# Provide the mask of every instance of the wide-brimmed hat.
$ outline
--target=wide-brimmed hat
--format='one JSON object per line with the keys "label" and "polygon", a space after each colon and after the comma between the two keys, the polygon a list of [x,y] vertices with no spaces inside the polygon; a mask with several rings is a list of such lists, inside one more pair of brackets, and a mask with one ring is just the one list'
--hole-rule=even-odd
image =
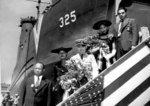
{"label": "wide-brimmed hat", "polygon": [[109,20],[101,20],[97,22],[93,25],[93,29],[97,30],[100,29],[100,25],[104,25],[108,27],[112,24]]}
{"label": "wide-brimmed hat", "polygon": [[72,50],[72,47],[64,48],[66,47],[60,47],[58,48],[50,51],[53,53],[57,53],[57,54],[61,51],[63,51],[67,53],[71,50]]}

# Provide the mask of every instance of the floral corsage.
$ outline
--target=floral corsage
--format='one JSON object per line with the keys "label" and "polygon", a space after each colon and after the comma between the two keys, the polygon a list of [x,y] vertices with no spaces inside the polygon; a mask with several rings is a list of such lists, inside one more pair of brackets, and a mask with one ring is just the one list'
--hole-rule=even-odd
{"label": "floral corsage", "polygon": [[31,84],[31,87],[33,91],[37,91],[38,87],[36,86],[34,85],[36,84]]}

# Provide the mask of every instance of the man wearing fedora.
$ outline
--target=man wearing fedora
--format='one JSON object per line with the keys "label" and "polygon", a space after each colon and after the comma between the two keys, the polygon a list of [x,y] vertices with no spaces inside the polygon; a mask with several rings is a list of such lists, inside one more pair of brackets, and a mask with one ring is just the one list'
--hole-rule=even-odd
{"label": "man wearing fedora", "polygon": [[118,59],[124,55],[132,49],[135,48],[138,43],[139,38],[138,33],[138,27],[136,22],[135,19],[132,18],[128,18],[127,15],[127,9],[123,7],[119,7],[118,12],[117,10],[118,14],[118,15],[120,19],[120,21],[114,25],[111,31],[116,39],[116,48],[117,46],[116,50],[117,49],[116,59]]}
{"label": "man wearing fedora", "polygon": [[101,20],[97,22],[93,25],[93,29],[96,30],[97,30],[98,34],[97,33],[96,38],[102,42],[101,46],[97,47],[92,50],[93,52],[98,51],[98,54],[97,61],[100,71],[101,71],[110,66],[114,61],[114,57],[116,53],[115,44],[115,40],[113,36],[111,36],[113,35],[109,33],[109,27],[110,27],[112,23],[108,20]]}
{"label": "man wearing fedora", "polygon": [[55,102],[55,106],[56,105],[63,100],[64,89],[63,89],[59,83],[60,83],[60,79],[59,77],[63,75],[67,72],[68,72],[68,71],[65,66],[66,60],[67,60],[67,56],[68,52],[72,50],[72,49],[71,47],[67,48],[63,47],[59,47],[59,48],[53,50],[50,52],[58,54],[58,56],[60,60],[55,64],[54,69],[54,83],[55,83],[53,88],[54,94],[54,101],[52,102]]}

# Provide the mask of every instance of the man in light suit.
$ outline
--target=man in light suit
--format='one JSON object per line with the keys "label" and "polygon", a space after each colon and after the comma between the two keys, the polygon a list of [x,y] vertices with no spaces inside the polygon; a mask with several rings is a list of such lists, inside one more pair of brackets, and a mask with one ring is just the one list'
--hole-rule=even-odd
{"label": "man in light suit", "polygon": [[120,21],[114,25],[112,32],[113,33],[115,38],[116,38],[116,48],[117,52],[116,55],[116,59],[118,59],[122,56],[128,52],[132,49],[135,48],[138,43],[139,38],[138,33],[138,29],[137,24],[135,20],[136,19],[130,18],[128,18],[127,15],[127,9],[123,7],[120,7],[118,10],[118,15],[120,19]]}
{"label": "man in light suit", "polygon": [[44,70],[44,65],[41,63],[36,63],[34,66],[34,76],[32,76],[26,79],[25,80],[21,87],[21,90],[19,102],[19,106],[52,106],[51,95],[52,97],[52,84],[48,79],[44,78],[43,73],[45,69]]}

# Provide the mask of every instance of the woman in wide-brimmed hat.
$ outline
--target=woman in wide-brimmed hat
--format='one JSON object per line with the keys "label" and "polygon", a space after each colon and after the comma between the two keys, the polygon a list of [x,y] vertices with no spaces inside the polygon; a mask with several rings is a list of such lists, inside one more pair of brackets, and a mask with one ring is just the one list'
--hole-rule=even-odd
{"label": "woman in wide-brimmed hat", "polygon": [[65,48],[67,47],[61,47],[57,48],[53,50],[51,50],[51,53],[59,54],[58,55],[60,59],[61,60],[57,62],[54,67],[54,88],[53,86],[54,93],[54,100],[56,100],[52,102],[55,102],[55,106],[56,105],[63,100],[63,96],[65,91],[64,90],[60,84],[59,85],[60,81],[60,77],[66,73],[67,72],[68,72],[67,68],[65,66],[67,59],[67,55],[72,49],[71,47]]}
{"label": "woman in wide-brimmed hat", "polygon": [[53,50],[50,51],[53,53],[55,53],[59,55],[61,61],[62,60],[63,60],[67,58],[67,53],[71,50],[73,49],[70,47],[66,48],[64,47],[60,47],[58,48],[57,48]]}
{"label": "woman in wide-brimmed hat", "polygon": [[96,30],[97,30],[98,33],[97,38],[98,39],[102,41],[103,42],[100,47],[97,47],[93,49],[93,52],[98,51],[99,51],[97,59],[98,67],[99,65],[100,72],[106,68],[108,68],[114,61],[114,57],[116,53],[115,37],[114,39],[113,34],[110,34],[109,31],[109,27],[110,27],[112,23],[108,20],[101,20],[97,22],[93,25],[93,29]]}

